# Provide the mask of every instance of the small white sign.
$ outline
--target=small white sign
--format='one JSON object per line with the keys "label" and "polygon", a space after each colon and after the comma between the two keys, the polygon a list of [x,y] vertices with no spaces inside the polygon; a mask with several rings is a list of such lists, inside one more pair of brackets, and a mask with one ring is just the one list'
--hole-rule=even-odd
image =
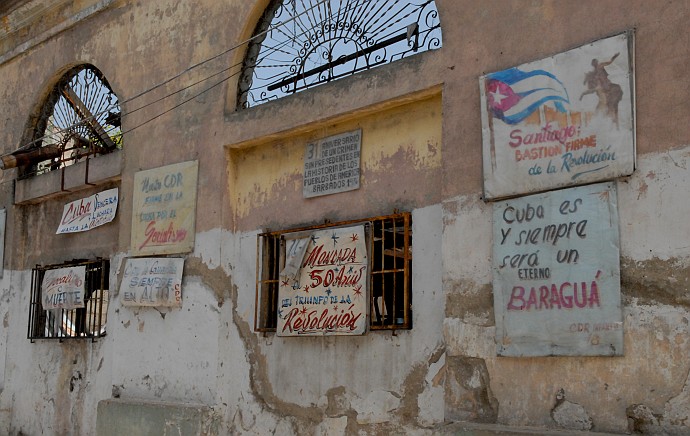
{"label": "small white sign", "polygon": [[315,197],[358,189],[360,182],[360,163],[362,130],[360,129],[328,137],[307,145],[305,151],[304,161],[303,194],[305,198]]}
{"label": "small white sign", "polygon": [[121,303],[126,306],[182,307],[182,281],[184,258],[135,258],[127,260],[120,288]]}
{"label": "small white sign", "polygon": [[55,234],[73,233],[87,231],[112,221],[116,214],[119,199],[118,194],[118,188],[114,188],[93,195],[89,197],[74,201],[69,203],[64,206],[61,220],[58,228]]}
{"label": "small white sign", "polygon": [[41,287],[42,291],[42,303],[44,310],[55,309],[72,309],[84,307],[85,279],[85,266],[78,266],[74,267],[60,268],[45,271]]}

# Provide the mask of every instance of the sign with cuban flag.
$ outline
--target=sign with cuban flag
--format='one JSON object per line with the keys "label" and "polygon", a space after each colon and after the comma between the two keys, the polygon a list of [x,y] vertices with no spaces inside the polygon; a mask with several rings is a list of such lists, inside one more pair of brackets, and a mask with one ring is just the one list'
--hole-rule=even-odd
{"label": "sign with cuban flag", "polygon": [[490,200],[612,179],[631,174],[635,167],[635,141],[633,67],[633,33],[627,32],[579,47],[548,58],[493,73],[480,77],[484,182],[485,199]]}

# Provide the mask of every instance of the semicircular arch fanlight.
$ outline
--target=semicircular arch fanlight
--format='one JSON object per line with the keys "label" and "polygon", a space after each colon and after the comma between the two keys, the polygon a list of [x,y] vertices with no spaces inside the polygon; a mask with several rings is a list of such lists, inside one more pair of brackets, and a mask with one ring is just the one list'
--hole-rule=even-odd
{"label": "semicircular arch fanlight", "polygon": [[14,153],[19,159],[18,166],[25,165],[25,176],[38,174],[64,167],[87,157],[109,153],[122,147],[121,112],[118,98],[102,73],[94,66],[86,64],[72,68],[61,76],[43,104],[34,132],[32,147]]}
{"label": "semicircular arch fanlight", "polygon": [[428,0],[272,0],[255,30],[254,37],[247,50],[238,86],[238,108],[245,108],[260,104],[381,65],[389,63],[413,54],[441,47],[442,41],[440,21],[434,1]]}

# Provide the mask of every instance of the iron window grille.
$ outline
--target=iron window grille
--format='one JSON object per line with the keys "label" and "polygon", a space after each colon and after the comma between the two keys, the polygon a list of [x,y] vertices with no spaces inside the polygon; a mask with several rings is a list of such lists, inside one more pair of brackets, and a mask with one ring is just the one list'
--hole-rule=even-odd
{"label": "iron window grille", "polygon": [[[28,337],[32,342],[37,339],[57,339],[61,341],[67,339],[89,339],[94,340],[106,335],[105,330],[109,297],[109,259],[98,259],[90,261],[74,261],[62,264],[44,266],[38,265],[32,270],[31,293],[28,326]],[[42,283],[46,271],[60,268],[85,266],[84,301],[84,307],[73,309],[43,309],[42,302]]]}
{"label": "iron window grille", "polygon": [[274,0],[269,4],[255,30],[254,37],[248,47],[238,85],[238,109],[254,106],[328,82],[401,59],[407,56],[442,47],[441,27],[435,2],[430,0]]}
{"label": "iron window grille", "polygon": [[86,64],[71,68],[60,78],[44,102],[36,123],[31,145],[20,149],[1,157],[1,169],[20,167],[22,178],[57,170],[97,155],[106,154],[122,148],[121,112],[118,99],[104,75],[94,66]]}
{"label": "iron window grille", "polygon": [[409,212],[390,215],[358,220],[338,222],[293,229],[260,233],[257,238],[257,272],[255,304],[254,330],[258,332],[271,332],[276,330],[278,314],[278,291],[280,283],[279,275],[285,264],[286,235],[323,229],[364,224],[369,255],[368,282],[369,304],[369,329],[374,330],[412,329],[412,295],[411,290],[412,268],[412,239],[411,216]]}

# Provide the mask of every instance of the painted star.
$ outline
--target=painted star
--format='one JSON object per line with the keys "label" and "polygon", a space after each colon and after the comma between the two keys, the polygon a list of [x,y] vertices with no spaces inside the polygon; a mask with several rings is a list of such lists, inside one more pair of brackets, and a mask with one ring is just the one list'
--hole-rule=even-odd
{"label": "painted star", "polygon": [[283,287],[288,286],[289,286],[289,279],[284,280],[282,281],[282,285]]}
{"label": "painted star", "polygon": [[318,236],[312,235],[310,239],[313,244],[316,244],[316,242],[319,238]]}
{"label": "painted star", "polygon": [[307,285],[305,285],[304,289],[303,289],[305,293],[308,293],[309,291],[309,286]]}
{"label": "painted star", "polygon": [[338,242],[339,236],[337,236],[335,232],[334,232],[331,237],[332,241],[333,239],[334,245],[335,246]]}
{"label": "painted star", "polygon": [[329,288],[325,291],[326,295],[330,296],[332,292],[333,291]]}
{"label": "painted star", "polygon": [[348,273],[353,273],[354,267],[355,266],[350,266]]}
{"label": "painted star", "polygon": [[495,91],[491,92],[490,93],[491,97],[496,105],[500,105],[503,99],[507,98],[507,96],[502,94],[499,89],[498,86]]}
{"label": "painted star", "polygon": [[355,298],[360,297],[362,295],[362,291],[361,290],[362,286],[360,285],[353,290],[353,291],[355,295]]}
{"label": "painted star", "polygon": [[279,318],[283,319],[283,311],[279,309],[278,312],[278,314]]}
{"label": "painted star", "polygon": [[358,236],[357,234],[353,234],[351,237],[351,241],[354,242],[358,240]]}
{"label": "painted star", "polygon": [[338,306],[334,306],[333,309],[336,313],[338,310]]}
{"label": "painted star", "polygon": [[307,311],[306,307],[303,306],[299,313],[302,315],[304,315],[308,312]]}

